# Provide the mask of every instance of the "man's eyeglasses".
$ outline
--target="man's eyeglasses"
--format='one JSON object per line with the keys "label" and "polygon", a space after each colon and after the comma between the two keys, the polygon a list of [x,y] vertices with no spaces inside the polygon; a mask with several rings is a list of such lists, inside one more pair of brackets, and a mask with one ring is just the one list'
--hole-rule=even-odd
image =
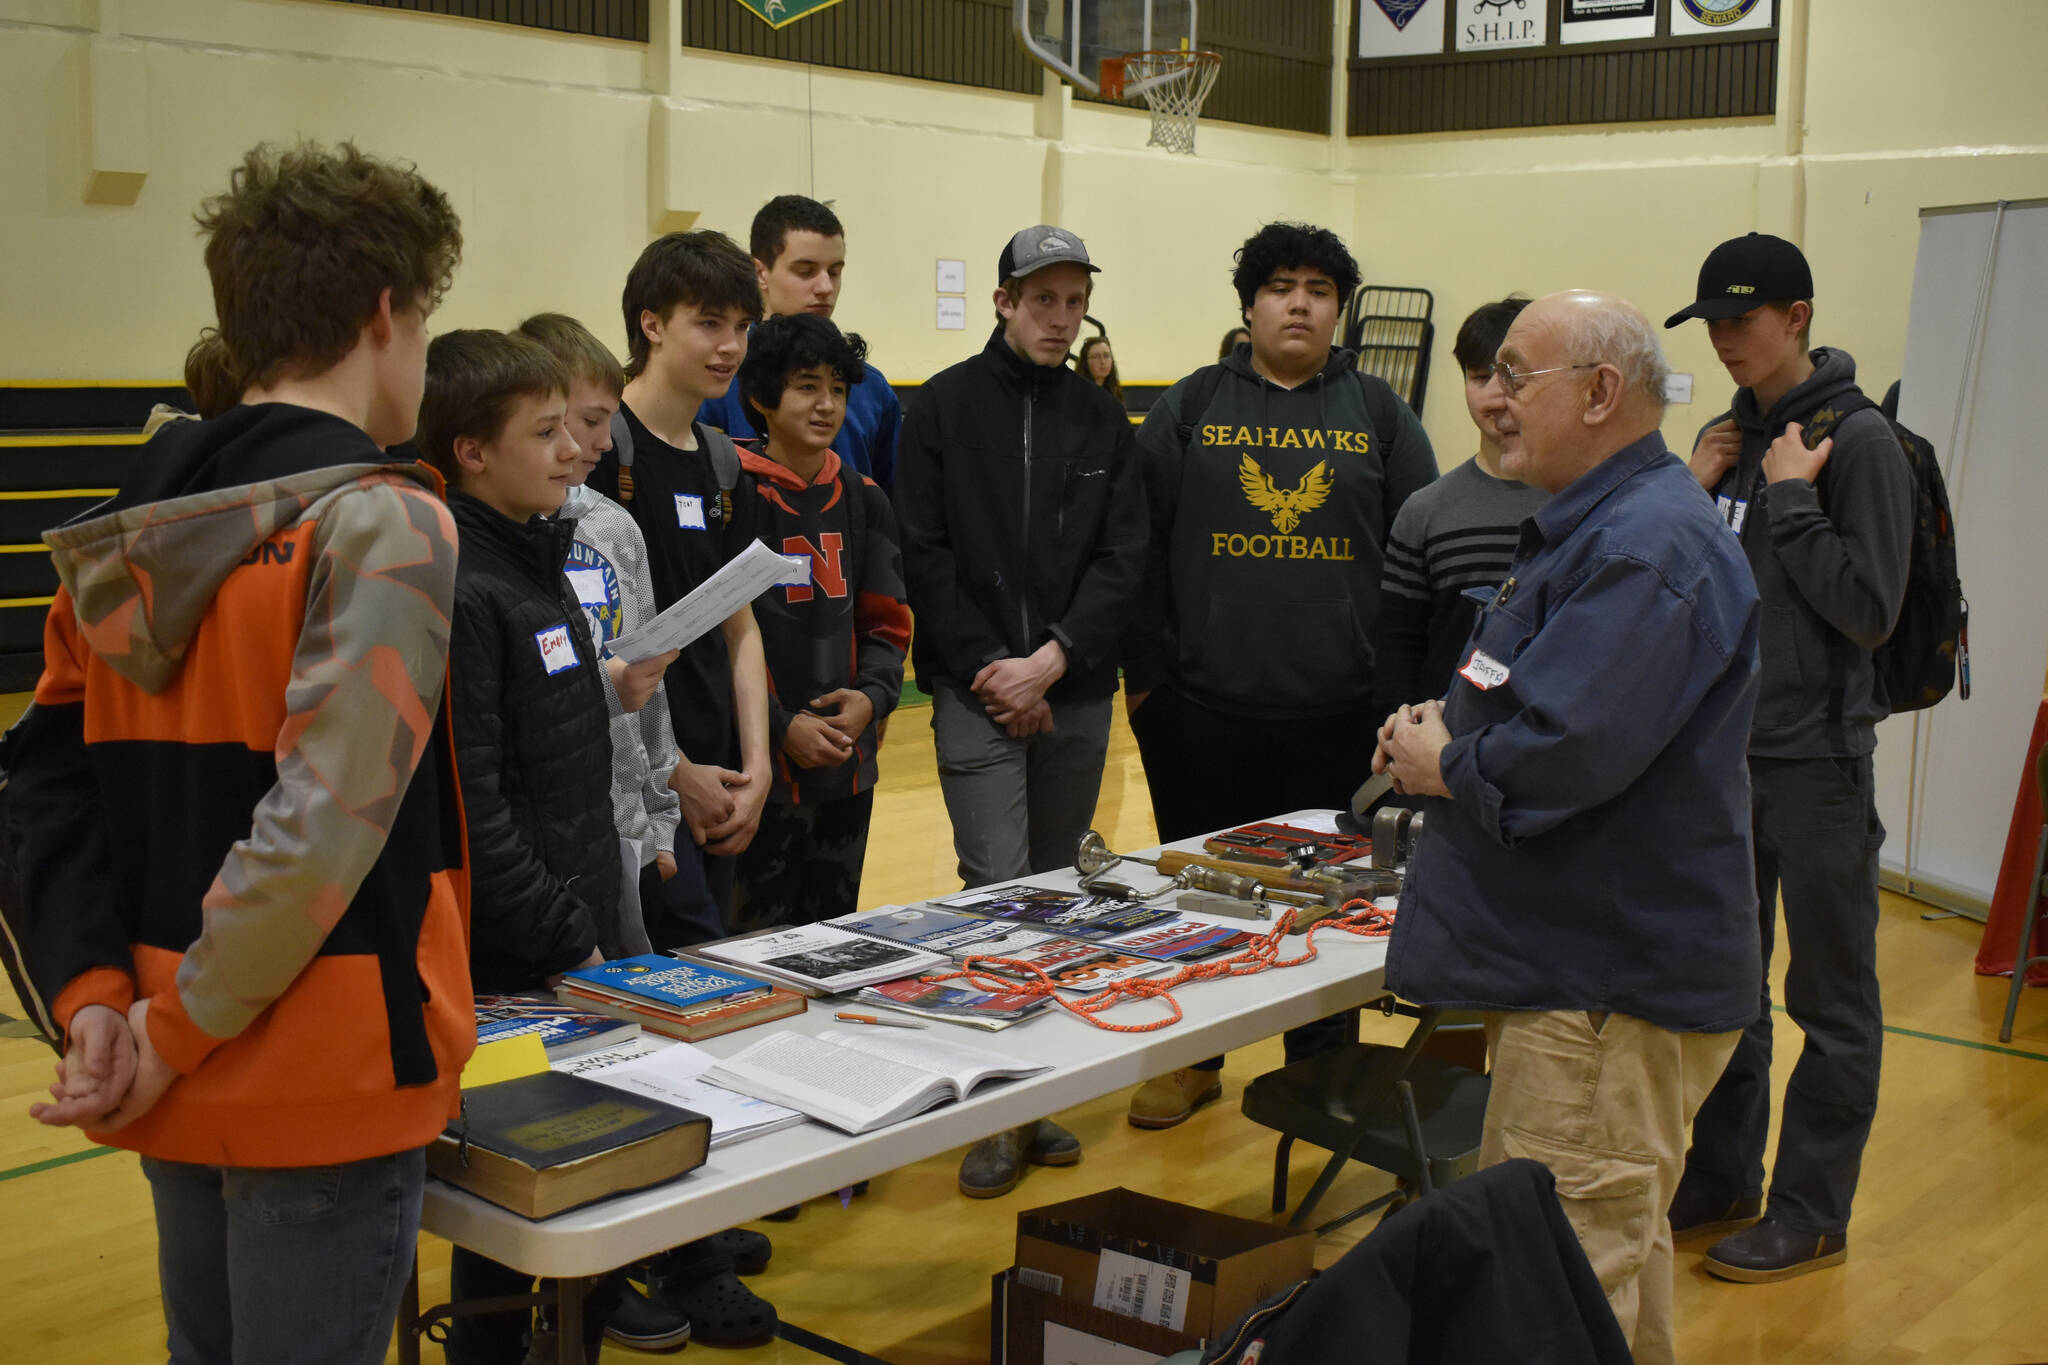
{"label": "man's eyeglasses", "polygon": [[1504,362],[1496,361],[1490,368],[1493,376],[1499,379],[1506,394],[1510,396],[1519,396],[1528,380],[1540,375],[1599,367],[1600,362],[1594,362],[1547,368],[1523,372],[1517,372]]}

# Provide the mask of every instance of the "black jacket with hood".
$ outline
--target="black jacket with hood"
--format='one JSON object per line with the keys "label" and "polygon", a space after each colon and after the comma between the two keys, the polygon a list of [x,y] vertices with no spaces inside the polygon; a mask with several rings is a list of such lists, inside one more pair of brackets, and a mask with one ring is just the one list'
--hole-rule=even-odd
{"label": "black jacket with hood", "polygon": [[[1184,378],[1156,402],[1138,435],[1151,528],[1140,608],[1122,656],[1128,690],[1139,694],[1163,683],[1211,710],[1276,720],[1334,715],[1369,704],[1373,694],[1373,654],[1384,546],[1396,515],[1408,497],[1437,478],[1436,460],[1420,421],[1378,378],[1357,373],[1353,353],[1334,349],[1321,372],[1291,390],[1275,384],[1252,368],[1248,345],[1223,360],[1220,379],[1202,413],[1182,412],[1197,376]],[[1393,414],[1392,430],[1377,430],[1372,411]],[[1184,450],[1178,433],[1182,424],[1192,428]]]}
{"label": "black jacket with hood", "polygon": [[567,596],[562,570],[574,533],[574,522],[537,518],[521,526],[468,494],[450,493],[450,504],[461,535],[450,658],[458,770],[468,827],[472,904],[472,975],[478,992],[527,990],[583,961],[596,946],[612,957],[620,952],[617,918],[622,866],[611,807],[609,718],[597,658],[582,609]]}
{"label": "black jacket with hood", "polygon": [[912,649],[917,682],[928,693],[939,679],[966,688],[987,663],[1028,654],[1057,639],[1067,654],[1067,672],[1046,694],[1054,702],[1110,696],[1117,688],[1117,648],[1135,601],[1144,546],[1145,516],[1133,436],[1123,408],[1073,369],[1035,365],[1013,351],[999,325],[982,351],[924,383],[907,410],[899,443],[895,492],[907,592],[916,623]]}
{"label": "black jacket with hood", "polygon": [[1874,727],[1889,711],[1874,671],[1871,651],[1888,637],[1902,607],[1909,564],[1914,513],[1913,474],[1894,433],[1875,406],[1856,412],[1832,430],[1833,449],[1815,484],[1793,479],[1766,485],[1761,465],[1771,443],[1790,423],[1834,425],[1833,407],[1859,392],[1853,357],[1835,348],[1813,350],[1814,373],[1763,413],[1751,388],[1738,389],[1732,409],[1713,418],[1708,427],[1733,416],[1743,434],[1739,460],[1714,491],[1725,519],[1736,525],[1761,596],[1761,678],[1748,748],[1752,758],[1858,757],[1876,748]]}

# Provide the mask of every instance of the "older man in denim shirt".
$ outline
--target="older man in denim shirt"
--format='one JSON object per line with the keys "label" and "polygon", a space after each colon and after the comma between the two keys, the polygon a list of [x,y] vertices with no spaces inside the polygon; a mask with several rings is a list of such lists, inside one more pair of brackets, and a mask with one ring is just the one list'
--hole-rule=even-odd
{"label": "older man in denim shirt", "polygon": [[1484,1010],[1494,1064],[1481,1161],[1533,1156],[1554,1171],[1559,1195],[1640,1363],[1672,1360],[1672,1246],[1665,1213],[1682,1171],[1686,1129],[1757,1009],[1758,967],[1746,745],[1758,681],[1758,595],[1740,546],[1659,435],[1666,367],[1647,320],[1621,300],[1576,291],[1539,300],[1518,317],[1500,350],[1495,381],[1506,388],[1503,471],[1555,496],[1523,525],[1512,573],[1480,616],[1446,700],[1402,707],[1383,728],[1375,768],[1392,770],[1399,789],[1428,796],[1428,830],[1411,867],[1388,959],[1387,985],[1418,1003]]}

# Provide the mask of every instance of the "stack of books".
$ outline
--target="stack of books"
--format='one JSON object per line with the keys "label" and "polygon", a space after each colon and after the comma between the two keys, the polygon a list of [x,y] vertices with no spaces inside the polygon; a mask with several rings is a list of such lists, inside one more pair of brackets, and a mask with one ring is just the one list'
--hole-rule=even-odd
{"label": "stack of books", "polygon": [[692,1042],[803,1012],[807,1003],[800,992],[779,988],[762,979],[657,954],[611,961],[565,974],[557,996],[566,1005],[638,1024],[651,1031]]}

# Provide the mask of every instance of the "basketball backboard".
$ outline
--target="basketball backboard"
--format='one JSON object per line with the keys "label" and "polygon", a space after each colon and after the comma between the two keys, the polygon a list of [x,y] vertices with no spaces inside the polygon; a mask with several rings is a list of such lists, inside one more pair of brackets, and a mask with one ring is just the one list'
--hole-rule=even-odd
{"label": "basketball backboard", "polygon": [[[1014,25],[1016,36],[1029,54],[1069,83],[1091,95],[1101,95],[1102,63],[1107,60],[1149,50],[1197,50],[1197,0],[1015,0]],[[1135,98],[1143,93],[1143,83],[1134,81],[1123,87],[1123,98]]]}

